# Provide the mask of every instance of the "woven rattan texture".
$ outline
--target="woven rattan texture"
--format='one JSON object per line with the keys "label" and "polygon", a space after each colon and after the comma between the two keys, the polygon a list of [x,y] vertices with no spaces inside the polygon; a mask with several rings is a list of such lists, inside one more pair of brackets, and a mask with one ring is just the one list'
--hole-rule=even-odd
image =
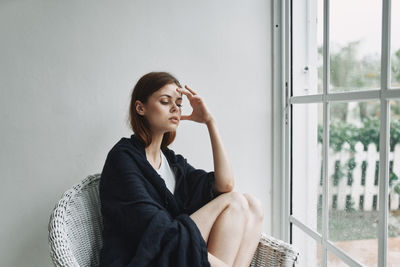
{"label": "woven rattan texture", "polygon": [[253,257],[250,267],[278,266],[287,267],[291,266],[295,266],[298,261],[299,254],[291,245],[286,243],[282,241],[262,233],[261,238],[256,251]]}
{"label": "woven rattan texture", "polygon": [[[102,244],[102,221],[100,208],[99,191],[99,184],[100,174],[94,174],[87,177],[81,182],[75,185],[70,189],[64,193],[61,199],[55,207],[51,215],[48,227],[49,231],[49,238],[50,254],[55,266],[82,267],[97,267],[99,262],[99,254]],[[276,266],[294,266],[297,261],[298,254],[291,245],[262,233],[259,244],[250,266],[253,267]]]}
{"label": "woven rattan texture", "polygon": [[82,182],[75,185],[70,189],[64,193],[61,199],[54,209],[49,221],[49,239],[50,253],[55,266],[98,266],[99,253],[102,243],[102,239],[101,235],[102,225],[98,187],[100,174],[95,174],[85,178]]}

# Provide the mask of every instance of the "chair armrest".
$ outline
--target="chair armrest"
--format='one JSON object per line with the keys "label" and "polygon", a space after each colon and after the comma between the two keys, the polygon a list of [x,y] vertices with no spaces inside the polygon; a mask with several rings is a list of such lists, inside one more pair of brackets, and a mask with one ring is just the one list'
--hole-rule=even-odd
{"label": "chair armrest", "polygon": [[293,266],[297,263],[299,254],[291,245],[281,240],[272,237],[262,232],[258,246],[252,260],[250,267],[289,266]]}

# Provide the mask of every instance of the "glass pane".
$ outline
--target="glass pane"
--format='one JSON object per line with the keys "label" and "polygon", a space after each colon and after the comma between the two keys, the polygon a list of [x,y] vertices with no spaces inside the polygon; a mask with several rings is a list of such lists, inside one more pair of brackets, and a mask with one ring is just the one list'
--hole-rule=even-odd
{"label": "glass pane", "polygon": [[400,35],[398,34],[399,30],[400,22],[399,10],[400,10],[400,0],[391,1],[392,10],[391,17],[392,20],[391,25],[391,88],[400,88]]}
{"label": "glass pane", "polygon": [[377,242],[378,203],[379,151],[379,145],[380,125],[379,121],[380,105],[379,101],[365,102],[331,103],[330,116],[330,144],[328,166],[329,192],[328,198],[329,208],[329,239],[348,254],[360,262],[366,264],[373,262],[377,263],[378,250],[374,247]]}
{"label": "glass pane", "polygon": [[394,100],[390,102],[390,140],[389,163],[389,209],[388,232],[388,249],[387,260],[388,266],[394,266],[399,263],[400,259],[400,100]]}
{"label": "glass pane", "polygon": [[332,252],[328,251],[328,264],[327,266],[343,267],[347,267],[349,266],[345,263],[334,254]]}
{"label": "glass pane", "polygon": [[[292,61],[293,83],[293,96],[318,94],[316,92],[323,92],[318,87],[318,53],[319,43],[320,41],[322,46],[322,37],[319,36],[319,25],[323,23],[323,19],[318,16],[318,7],[323,0],[316,0],[312,2],[308,0],[297,0],[292,2],[292,23],[293,27],[292,34]],[[322,64],[322,58],[320,63]]]}
{"label": "glass pane", "polygon": [[321,244],[317,243],[316,241],[301,230],[301,229],[294,225],[292,225],[293,232],[292,237],[293,244],[299,253],[301,260],[299,260],[299,264],[295,266],[304,267],[322,266]]}
{"label": "glass pane", "polygon": [[[322,127],[318,125],[322,125],[322,104],[298,104],[293,106],[292,161],[292,181],[293,215],[299,220],[317,232],[317,226],[321,225],[322,189],[321,185],[322,151]],[[319,227],[318,232],[321,232]]]}
{"label": "glass pane", "polygon": [[330,92],[337,92],[374,89],[380,89],[380,70],[381,64],[380,60],[381,54],[381,15],[382,9],[381,0],[336,0],[330,2]]}

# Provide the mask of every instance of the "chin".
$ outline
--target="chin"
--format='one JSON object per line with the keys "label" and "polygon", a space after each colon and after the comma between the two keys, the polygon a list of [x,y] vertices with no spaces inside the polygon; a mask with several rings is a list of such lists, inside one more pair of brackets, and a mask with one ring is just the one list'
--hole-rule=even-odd
{"label": "chin", "polygon": [[167,132],[176,131],[176,130],[178,127],[178,125],[174,126],[170,126],[166,128],[168,129],[164,130]]}

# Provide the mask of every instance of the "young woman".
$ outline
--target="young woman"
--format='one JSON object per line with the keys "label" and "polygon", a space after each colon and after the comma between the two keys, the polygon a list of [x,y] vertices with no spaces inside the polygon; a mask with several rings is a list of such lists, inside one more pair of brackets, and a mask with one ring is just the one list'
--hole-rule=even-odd
{"label": "young woman", "polygon": [[[102,171],[100,183],[100,196],[103,219],[103,245],[100,255],[100,266],[155,266],[188,267],[205,266],[220,267],[233,266],[248,267],[259,242],[263,218],[263,209],[259,200],[250,195],[232,191],[234,187],[233,173],[217,129],[216,121],[207,108],[203,99],[192,89],[187,86],[183,88],[175,77],[165,72],[151,72],[140,78],[133,90],[130,105],[130,123],[134,134],[129,138],[123,138],[115,144],[108,154]],[[206,125],[210,136],[213,154],[214,171],[208,172],[192,167],[183,156],[168,148],[175,138],[177,128],[181,120],[189,120]],[[181,111],[183,96],[187,97],[193,110],[191,115],[182,115]],[[196,135],[191,139],[196,143]]]}

